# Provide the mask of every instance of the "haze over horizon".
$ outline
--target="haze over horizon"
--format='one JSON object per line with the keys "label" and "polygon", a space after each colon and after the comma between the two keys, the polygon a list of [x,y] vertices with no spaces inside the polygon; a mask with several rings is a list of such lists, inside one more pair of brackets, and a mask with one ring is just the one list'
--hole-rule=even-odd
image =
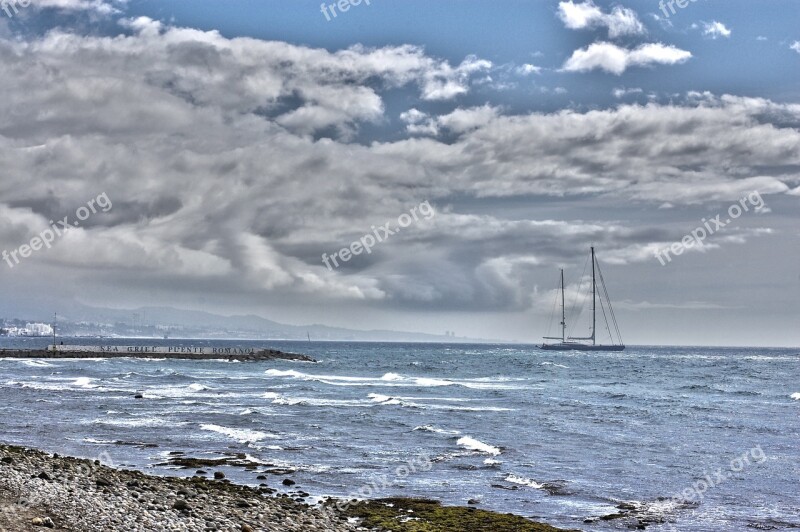
{"label": "haze over horizon", "polygon": [[[168,307],[230,316],[251,314],[289,325],[319,324],[361,330],[390,330],[536,343],[548,332],[561,267],[565,269],[569,309],[584,296],[576,293],[593,244],[627,345],[799,346],[800,299],[800,28],[796,2],[705,1],[665,12],[656,1],[504,1],[500,7],[481,2],[371,1],[329,18],[318,2],[33,0],[9,17],[0,10],[0,90],[5,98],[0,111],[0,251],[6,251],[0,266],[0,313],[47,314],[77,305],[110,308]],[[19,250],[67,217],[72,228],[29,254]],[[703,227],[704,245],[677,244]],[[671,258],[662,264],[655,254],[672,246]]]}

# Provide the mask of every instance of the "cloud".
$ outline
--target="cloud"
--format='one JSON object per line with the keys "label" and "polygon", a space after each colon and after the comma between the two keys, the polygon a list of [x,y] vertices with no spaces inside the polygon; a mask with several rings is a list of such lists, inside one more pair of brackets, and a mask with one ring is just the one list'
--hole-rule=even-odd
{"label": "cloud", "polygon": [[24,4],[18,0],[15,2],[9,1],[3,2],[3,8],[10,17],[22,12],[25,8],[30,7],[36,10],[55,10],[63,12],[89,12],[93,14],[104,16],[108,16],[121,13],[128,0],[116,0],[112,1],[102,0],[29,0]]}
{"label": "cloud", "polygon": [[704,22],[703,25],[703,35],[707,36],[713,39],[721,37],[729,38],[732,33],[723,23],[717,21],[713,21],[708,23]]}
{"label": "cloud", "polygon": [[484,126],[500,115],[500,108],[487,105],[465,109],[459,108],[446,115],[433,117],[416,109],[412,109],[400,115],[400,119],[407,124],[407,131],[412,134],[423,134],[436,136],[444,130],[448,133],[458,135]]}
{"label": "cloud", "polygon": [[520,75],[525,76],[532,74],[540,74],[543,68],[530,64],[524,64],[524,65],[518,67],[514,70]]}
{"label": "cloud", "polygon": [[563,66],[563,71],[582,72],[598,69],[618,75],[624,73],[630,66],[649,66],[655,64],[673,65],[682,63],[693,57],[690,52],[659,43],[644,44],[634,49],[627,49],[608,42],[591,43],[587,48],[576,50]]}
{"label": "cloud", "polygon": [[790,45],[790,49],[791,49],[795,51],[800,54],[800,41],[795,41]]}
{"label": "cloud", "polygon": [[[410,45],[375,49],[356,47],[336,52],[163,25],[145,18],[129,21],[134,34],[114,37],[82,36],[59,30],[29,41],[0,41],[0,91],[5,99],[0,111],[0,249],[15,249],[43,228],[105,191],[115,207],[12,271],[14,286],[38,286],[42,279],[59,279],[56,291],[72,290],[89,304],[110,293],[121,301],[187,305],[198,297],[229,308],[314,304],[380,304],[384,308],[521,309],[530,304],[537,272],[574,259],[592,241],[617,263],[655,261],[647,245],[678,240],[687,230],[612,220],[592,222],[570,216],[589,198],[621,217],[627,208],[649,209],[670,201],[673,213],[706,201],[730,201],[757,187],[763,195],[784,193],[800,184],[800,106],[759,99],[699,94],[673,104],[624,105],[587,111],[573,109],[511,115],[491,104],[459,108],[438,116],[420,110],[432,94],[429,77],[447,78],[469,90],[469,79],[459,77],[479,66],[474,58],[454,67]],[[336,251],[426,200],[436,207],[437,217],[411,227],[331,273],[322,263],[321,254]],[[415,103],[400,119],[430,136],[358,142],[348,135],[314,135],[326,125],[344,132],[385,117],[383,98],[403,86]],[[558,201],[557,210],[537,208]]]}
{"label": "cloud", "polygon": [[644,91],[640,88],[630,88],[621,87],[615,88],[612,92],[612,94],[615,98],[620,99],[626,96],[634,94],[640,94]]}
{"label": "cloud", "polygon": [[604,27],[608,29],[609,37],[613,39],[628,35],[638,35],[646,33],[645,28],[634,10],[616,5],[610,13],[605,13],[591,0],[576,4],[573,0],[559,2],[558,15],[568,29],[590,29],[598,27]]}

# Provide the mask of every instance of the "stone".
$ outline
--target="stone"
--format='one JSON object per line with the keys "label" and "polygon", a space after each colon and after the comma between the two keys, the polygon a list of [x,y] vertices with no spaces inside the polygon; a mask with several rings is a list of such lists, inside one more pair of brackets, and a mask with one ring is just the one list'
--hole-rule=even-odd
{"label": "stone", "polygon": [[281,483],[285,486],[292,486],[296,484],[296,482],[290,479],[284,479]]}
{"label": "stone", "polygon": [[177,500],[176,500],[172,507],[173,507],[173,509],[181,511],[185,511],[189,509],[189,505],[188,504],[185,500],[179,499]]}
{"label": "stone", "polygon": [[217,471],[215,472],[214,473],[214,479],[220,480],[225,478],[225,474],[223,472]]}

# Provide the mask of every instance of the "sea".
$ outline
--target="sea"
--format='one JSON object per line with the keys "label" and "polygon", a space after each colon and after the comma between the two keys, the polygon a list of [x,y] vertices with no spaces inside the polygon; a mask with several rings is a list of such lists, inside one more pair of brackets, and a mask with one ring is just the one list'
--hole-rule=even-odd
{"label": "sea", "polygon": [[[284,492],[299,489],[316,497],[369,498],[401,496],[433,498],[452,504],[514,513],[561,527],[585,530],[626,530],[640,522],[624,516],[632,512],[654,531],[796,530],[800,528],[800,355],[796,349],[633,346],[620,353],[551,352],[523,345],[108,339],[81,339],[68,342],[95,345],[266,347],[311,355],[318,363],[282,361],[246,363],[221,360],[107,359],[0,359],[0,441],[99,460],[153,474],[191,476],[196,472],[170,466],[170,456],[213,458],[235,455],[259,466],[256,471],[235,465],[204,470],[221,470],[234,482],[258,486],[257,474],[269,470],[267,484]],[[2,338],[0,348],[44,347],[47,338]],[[283,487],[282,479],[291,478],[297,486]],[[616,519],[599,519],[612,514],[624,515]]]}

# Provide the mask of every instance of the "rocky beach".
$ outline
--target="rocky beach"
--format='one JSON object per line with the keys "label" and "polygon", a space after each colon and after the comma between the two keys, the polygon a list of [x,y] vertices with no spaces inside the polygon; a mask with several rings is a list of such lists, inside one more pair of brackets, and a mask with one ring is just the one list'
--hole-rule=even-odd
{"label": "rocky beach", "polygon": [[[110,468],[99,461],[59,456],[21,447],[0,445],[0,530],[4,532],[23,532],[47,529],[68,532],[98,532],[115,531],[138,532],[166,531],[185,532],[225,531],[302,532],[388,530],[414,532],[492,531],[555,532],[559,529],[529,521],[521,517],[467,508],[444,507],[433,501],[402,499],[381,500],[339,505],[332,499],[313,505],[304,502],[305,493],[298,489],[290,494],[272,495],[276,490],[263,483],[257,488],[232,484],[218,471],[199,471],[191,478],[150,476],[139,471]],[[285,478],[284,486],[293,483]]]}

